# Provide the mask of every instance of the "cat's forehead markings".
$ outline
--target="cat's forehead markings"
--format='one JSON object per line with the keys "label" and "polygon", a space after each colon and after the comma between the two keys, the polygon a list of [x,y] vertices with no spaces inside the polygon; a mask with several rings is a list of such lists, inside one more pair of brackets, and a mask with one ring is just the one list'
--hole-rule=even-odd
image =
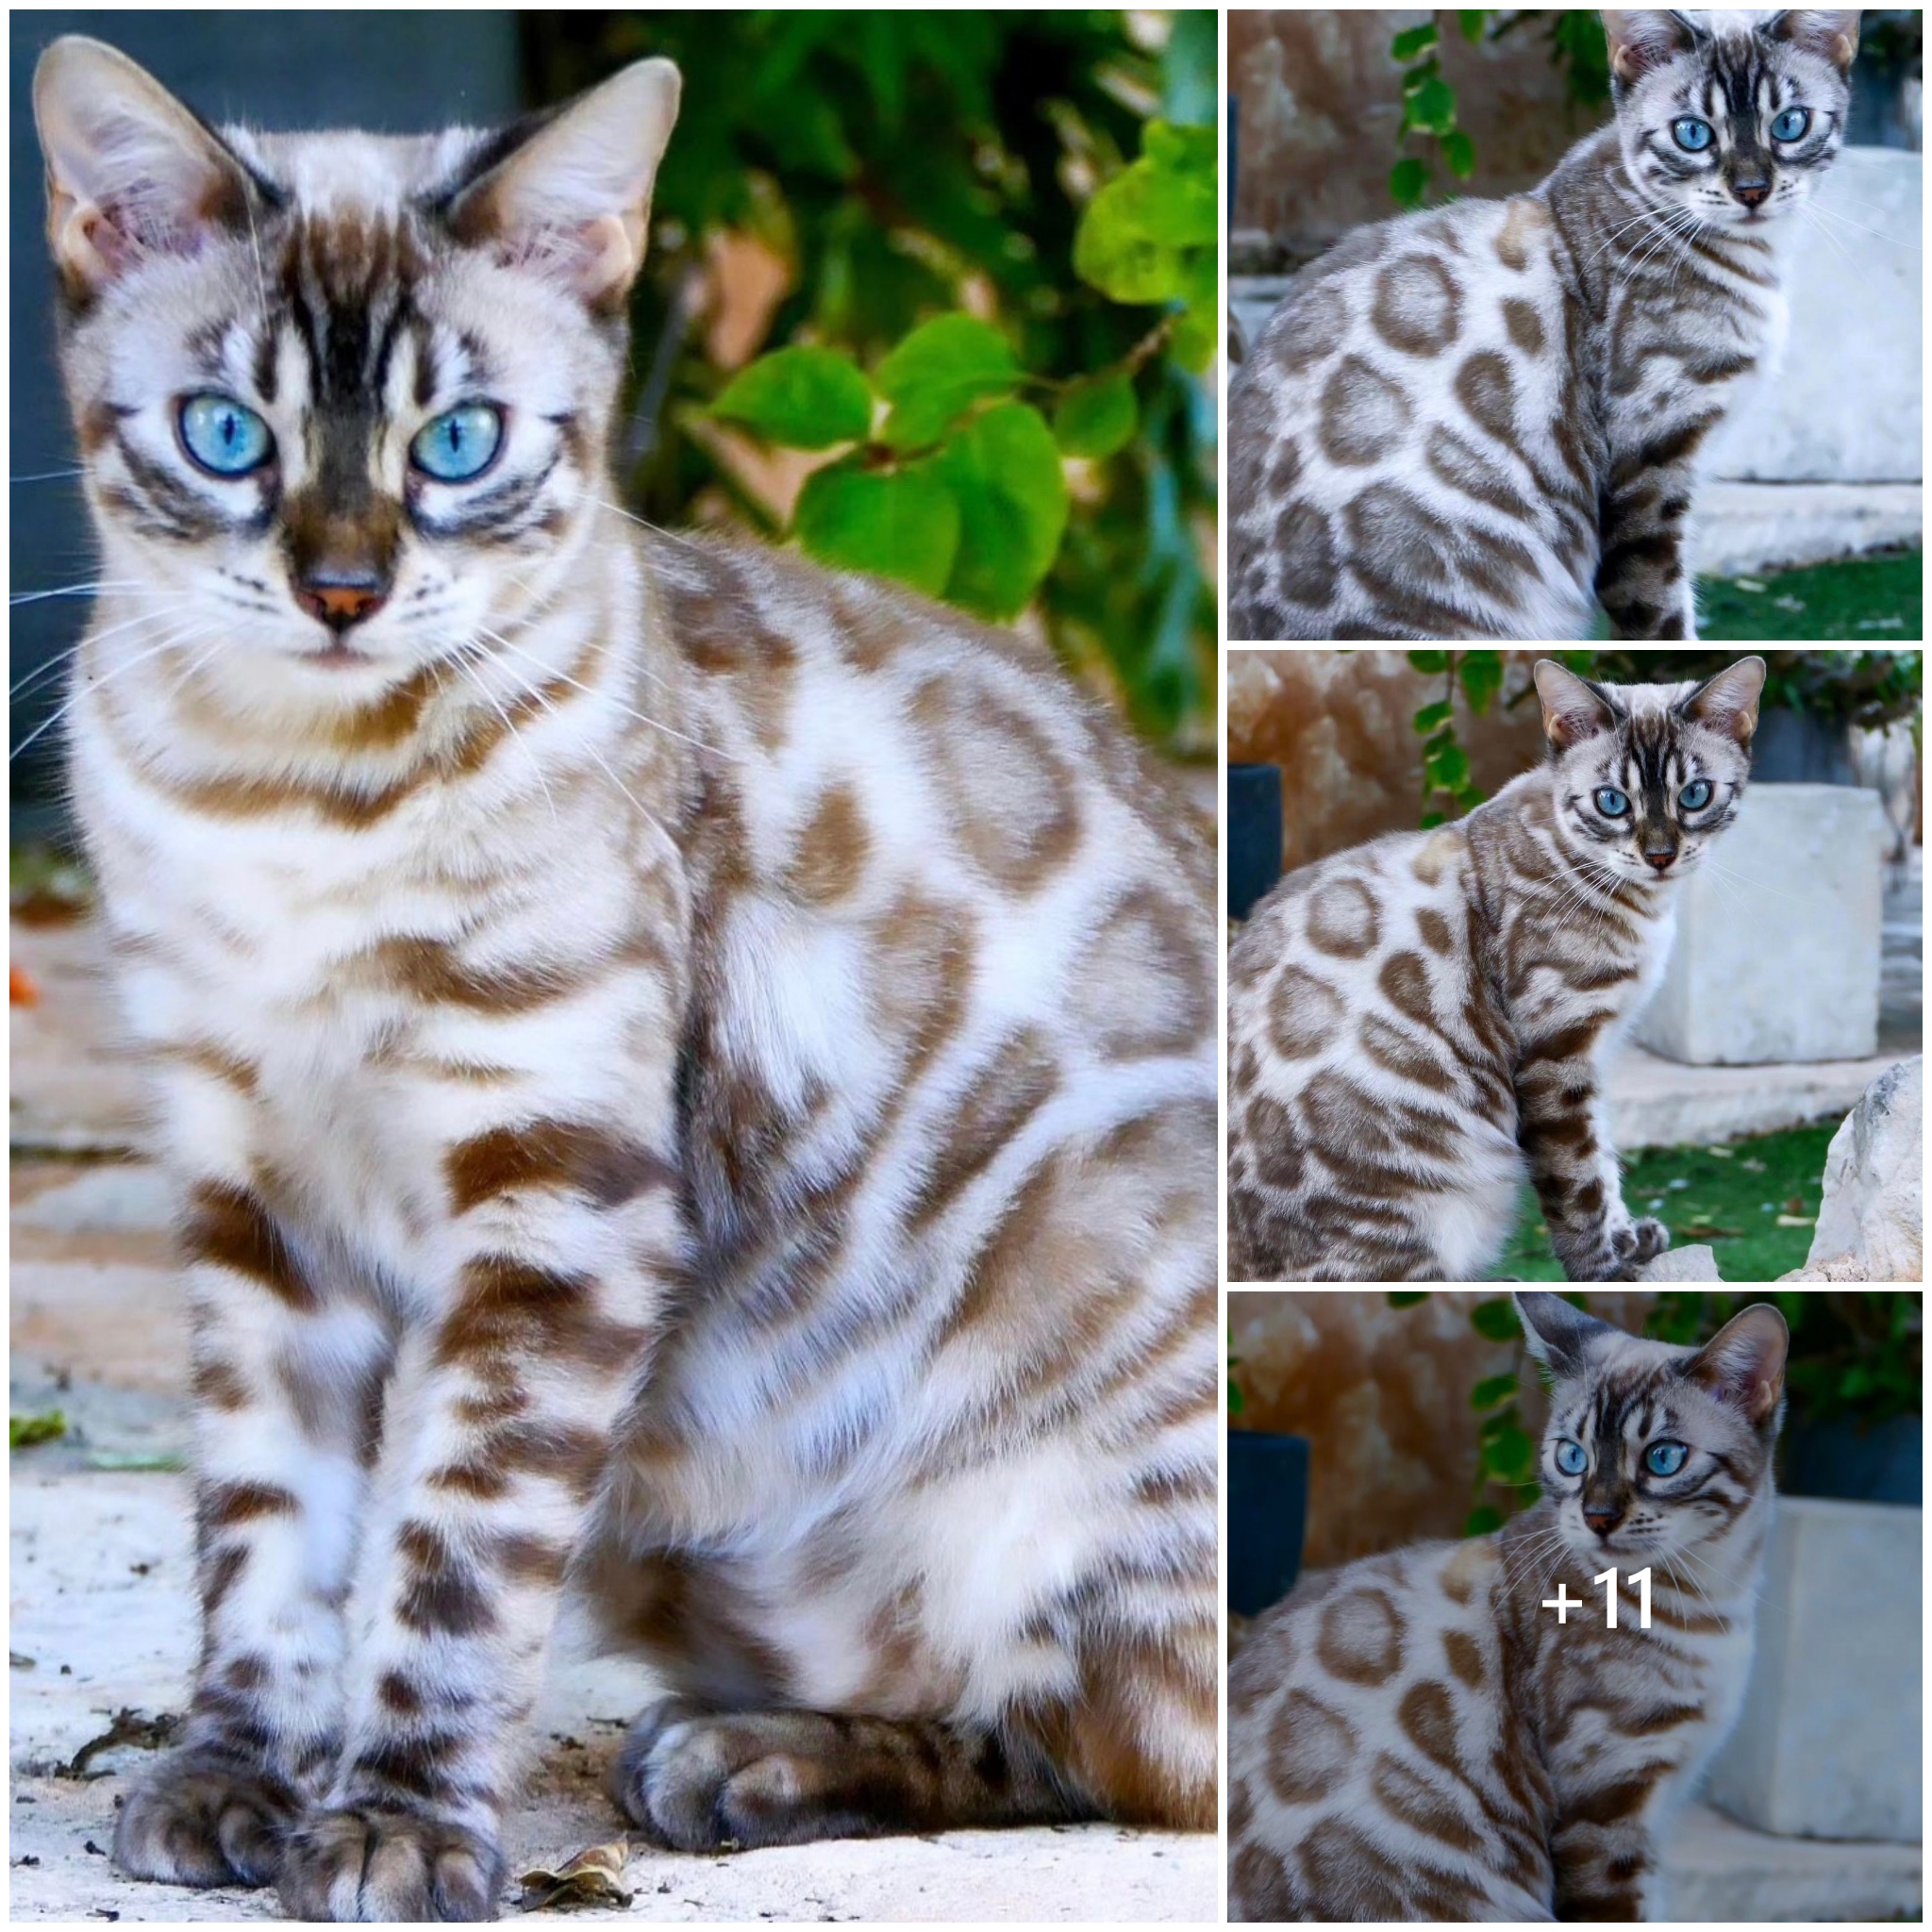
{"label": "cat's forehead markings", "polygon": [[471,130],[458,129],[435,136],[371,136],[349,132],[288,135],[255,135],[232,130],[227,137],[240,155],[277,184],[294,207],[310,217],[350,216],[399,218],[420,198],[447,180],[479,138]]}

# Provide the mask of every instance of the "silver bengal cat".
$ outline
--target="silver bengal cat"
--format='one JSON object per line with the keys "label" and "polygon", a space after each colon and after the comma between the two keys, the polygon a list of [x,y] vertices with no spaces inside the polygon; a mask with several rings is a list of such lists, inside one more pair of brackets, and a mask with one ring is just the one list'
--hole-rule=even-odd
{"label": "silver bengal cat", "polygon": [[[1498,1533],[1454,1543],[1417,1544],[1309,1579],[1261,1622],[1234,1662],[1229,1684],[1230,1917],[1236,1921],[1582,1922],[1667,1919],[1661,1856],[1673,1818],[1738,1717],[1753,1651],[1756,1596],[1774,1510],[1773,1452],[1782,1418],[1787,1326],[1771,1305],[1747,1307],[1700,1350],[1636,1339],[1544,1291],[1516,1295],[1528,1346],[1553,1377],[1550,1419],[1540,1456],[1542,1499]],[[1618,1622],[1609,1628],[1602,1572],[1616,1569]],[[1558,1615],[1542,1606],[1562,1594],[1584,1607]]]}
{"label": "silver bengal cat", "polygon": [[202,1654],[179,1742],[121,1810],[113,1856],[129,1874],[197,1886],[275,1882],[294,1917],[412,1922],[491,1914],[528,1713],[565,1591],[655,1667],[671,1696],[641,1719],[616,1766],[616,1800],[645,1835],[684,1850],[1083,1816],[1211,1829],[1216,1815],[1216,1098],[1211,842],[1123,729],[1033,645],[892,590],[765,549],[646,532],[615,506],[609,464],[628,301],[680,82],[655,59],[518,128],[405,139],[214,131],[112,49],[69,38],[45,54],[36,81],[65,375],[104,565],[71,701],[72,783],[182,1215],[193,1333]]}
{"label": "silver bengal cat", "polygon": [[1661,976],[1674,935],[1677,881],[1701,866],[1736,812],[1745,785],[1765,661],[1748,656],[1700,685],[1619,686],[1588,682],[1546,658],[1534,667],[1550,758],[1457,822],[1424,832],[1391,834],[1291,873],[1257,908],[1229,952],[1228,1224],[1230,1278],[1244,1281],[1484,1279],[1508,1239],[1524,1177],[1534,1182],[1557,1257],[1571,1281],[1624,1281],[1669,1244],[1665,1227],[1627,1214],[1602,1095],[1607,1061]]}
{"label": "silver bengal cat", "polygon": [[1619,639],[1693,639],[1698,635],[1685,534],[1697,453],[1748,376],[1780,353],[1785,323],[1781,262],[1804,205],[1844,141],[1858,11],[1605,11],[1616,121],[1574,147],[1541,186],[1504,202],[1471,199],[1358,229],[1298,276],[1231,386],[1229,398],[1230,636],[1237,639],[1586,638],[1600,603]]}

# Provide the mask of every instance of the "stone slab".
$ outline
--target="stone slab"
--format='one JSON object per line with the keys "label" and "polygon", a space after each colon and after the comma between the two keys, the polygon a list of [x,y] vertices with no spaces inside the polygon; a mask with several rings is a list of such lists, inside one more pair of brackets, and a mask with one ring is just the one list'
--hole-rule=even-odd
{"label": "stone slab", "polygon": [[[110,1842],[114,1804],[146,1755],[125,1750],[95,1760],[109,1774],[79,1783],[52,1774],[124,1705],[148,1714],[179,1709],[195,1644],[186,1479],[163,1474],[39,1475],[17,1460],[12,1485],[11,1648],[34,1665],[11,1671],[10,1921],[31,1921],[221,1922],[277,1919],[273,1894],[140,1885],[118,1876],[95,1847]],[[844,1919],[950,1923],[1208,1923],[1219,1919],[1222,1854],[1212,1834],[1182,1836],[1090,1825],[819,1844],[702,1858],[637,1847],[625,1874],[634,1907],[573,1915],[594,1920],[758,1921]],[[513,1873],[619,1835],[602,1783],[624,1727],[650,1694],[641,1671],[610,1661],[558,1666],[536,1722],[544,1743],[527,1797],[516,1807],[507,1837]]]}
{"label": "stone slab", "polygon": [[1876,1049],[1886,820],[1878,792],[1846,786],[1772,783],[1748,788],[1732,825],[1679,888],[1675,942],[1659,988],[1633,1032],[1638,1043],[1668,1058],[1702,1065],[1850,1059],[1871,1057]]}
{"label": "stone slab", "polygon": [[1834,1841],[1779,1838],[1749,1829],[1700,1804],[1683,1812],[1665,1848],[1667,1916],[1681,1923],[1731,1924],[1917,1921],[1923,1913],[1922,1853],[1918,1845]]}
{"label": "stone slab", "polygon": [[[1706,479],[1694,490],[1689,543],[1694,569],[1703,575],[1730,577],[1840,559],[1924,542],[1923,486],[1915,482],[1761,482]],[[1915,635],[1902,624],[1881,629],[1875,620],[1871,640],[1876,644]],[[1779,593],[1774,585],[1765,595],[1771,605]]]}
{"label": "stone slab", "polygon": [[1645,1147],[1707,1144],[1780,1129],[1848,1112],[1872,1082],[1904,1057],[1895,1051],[1863,1059],[1746,1067],[1684,1065],[1626,1043],[1610,1071],[1607,1085],[1613,1143],[1621,1152]]}
{"label": "stone slab", "polygon": [[1783,1836],[1918,1842],[1922,1827],[1922,1697],[1923,1510],[1893,1505],[1788,1496],[1779,1500],[1760,1598],[1756,1655],[1739,1725],[1714,1764],[1705,1790],[1709,1803],[1744,1824]]}
{"label": "stone slab", "polygon": [[1902,150],[1851,146],[1842,150],[1783,244],[1790,325],[1783,356],[1751,397],[1742,394],[1708,444],[1702,468],[1710,476],[1759,481],[1915,482],[1923,480],[1922,156]]}

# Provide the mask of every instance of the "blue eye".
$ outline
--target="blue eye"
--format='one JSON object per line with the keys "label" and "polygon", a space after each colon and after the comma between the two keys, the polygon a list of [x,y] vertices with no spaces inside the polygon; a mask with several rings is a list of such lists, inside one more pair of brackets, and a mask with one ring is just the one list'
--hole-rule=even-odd
{"label": "blue eye", "polygon": [[1661,1477],[1668,1477],[1679,1472],[1688,1457],[1688,1447],[1682,1443],[1672,1441],[1660,1441],[1651,1445],[1645,1456],[1645,1466],[1653,1474]]}
{"label": "blue eye", "polygon": [[1686,787],[1680,794],[1680,804],[1686,811],[1695,812],[1701,810],[1709,803],[1712,795],[1712,788],[1709,782],[1700,779]]}
{"label": "blue eye", "polygon": [[1582,1474],[1587,1464],[1586,1452],[1578,1442],[1569,1439],[1561,1439],[1555,1448],[1555,1460],[1557,1468],[1563,1474],[1574,1476]]}
{"label": "blue eye", "polygon": [[1673,123],[1672,133],[1678,145],[1688,152],[1700,153],[1708,148],[1713,141],[1713,130],[1707,123],[1692,117],[1685,117]]}
{"label": "blue eye", "polygon": [[266,423],[257,412],[230,397],[218,394],[203,394],[188,398],[180,407],[178,421],[182,443],[197,464],[217,476],[232,477],[245,475],[262,466],[274,453],[274,440]]}
{"label": "blue eye", "polygon": [[416,467],[438,481],[456,483],[474,479],[491,465],[502,442],[503,422],[501,411],[491,405],[469,403],[431,419],[418,433],[410,446],[410,457]]}
{"label": "blue eye", "polygon": [[1626,815],[1629,810],[1629,800],[1622,791],[1614,788],[1607,787],[1598,790],[1593,796],[1596,808],[1605,817],[1617,818]]}
{"label": "blue eye", "polygon": [[1802,138],[1808,127],[1810,117],[1809,110],[1800,108],[1791,108],[1781,112],[1772,123],[1771,131],[1774,138],[1781,142],[1792,142]]}

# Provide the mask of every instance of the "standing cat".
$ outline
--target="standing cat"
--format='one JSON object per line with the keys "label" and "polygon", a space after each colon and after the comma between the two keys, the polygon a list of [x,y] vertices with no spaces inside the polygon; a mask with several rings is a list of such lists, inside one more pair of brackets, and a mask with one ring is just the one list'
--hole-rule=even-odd
{"label": "standing cat", "polygon": [[646,1835],[685,1849],[1091,1815],[1208,1829],[1215,1820],[1217,1362],[1212,863],[1198,824],[1119,727],[1032,646],[895,591],[771,552],[645,533],[612,504],[608,463],[627,302],[679,83],[668,62],[641,62],[558,111],[498,135],[270,137],[208,127],[112,49],[62,40],[35,84],[62,297],[60,348],[105,565],[72,701],[72,782],[182,1210],[193,1337],[202,1653],[181,1740],[121,1810],[114,1857],[130,1874],[196,1885],[275,1882],[298,1918],[423,1921],[492,1912],[525,1723],[566,1583],[677,1693],[641,1720],[617,1765],[618,1801]]}
{"label": "standing cat", "polygon": [[1601,1096],[1607,1060],[1661,976],[1674,931],[1675,887],[1734,817],[1746,779],[1765,662],[1751,656],[1698,686],[1598,686],[1541,659],[1534,671],[1551,758],[1453,825],[1381,838],[1290,874],[1255,910],[1229,955],[1229,1272],[1237,1281],[1483,1279],[1507,1241],[1526,1167],[1568,1280],[1626,1280],[1669,1244],[1664,1227],[1627,1215]]}
{"label": "standing cat", "polygon": [[1697,633],[1684,535],[1696,451],[1725,411],[1736,381],[1777,353],[1785,322],[1774,241],[1786,234],[1844,139],[1858,11],[1606,11],[1616,124],[1576,145],[1540,188],[1504,202],[1468,200],[1359,229],[1301,275],[1230,387],[1230,636],[1237,639],[1585,638],[1599,601],[1619,638],[1693,639]]}
{"label": "standing cat", "polygon": [[[1234,1920],[1589,1921],[1664,1918],[1658,1870],[1668,1824],[1736,1720],[1752,1657],[1756,1592],[1774,1509],[1772,1454],[1780,1424],[1787,1327],[1773,1306],[1747,1307],[1700,1351],[1639,1340],[1541,1291],[1515,1296],[1530,1350],[1555,1381],[1540,1465],[1543,1499],[1496,1535],[1396,1550],[1312,1580],[1263,1619],[1232,1667],[1229,1685],[1230,1915]],[[1619,1627],[1607,1627],[1602,1571],[1619,1571]],[[1583,1605],[1559,1623],[1541,1604],[1560,1591]],[[1634,1573],[1649,1570],[1649,1629]]]}

